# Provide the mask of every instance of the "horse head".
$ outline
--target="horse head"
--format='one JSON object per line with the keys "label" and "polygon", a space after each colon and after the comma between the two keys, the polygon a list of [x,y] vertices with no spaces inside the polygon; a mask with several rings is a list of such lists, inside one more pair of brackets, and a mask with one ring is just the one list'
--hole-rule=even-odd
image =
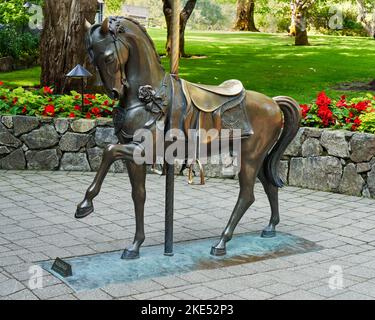
{"label": "horse head", "polygon": [[86,47],[88,51],[91,62],[95,65],[108,95],[113,99],[121,99],[123,96],[127,86],[127,81],[125,72],[125,68],[129,58],[129,46],[117,34],[122,31],[120,30],[112,28],[108,18],[101,24],[92,25],[86,20],[85,27],[87,32],[86,39]]}

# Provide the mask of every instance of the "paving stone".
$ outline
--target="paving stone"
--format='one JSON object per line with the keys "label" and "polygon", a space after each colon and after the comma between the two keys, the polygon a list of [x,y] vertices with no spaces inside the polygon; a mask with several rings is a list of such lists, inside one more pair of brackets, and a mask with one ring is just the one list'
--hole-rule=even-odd
{"label": "paving stone", "polygon": [[297,290],[295,291],[286,293],[275,297],[274,299],[279,300],[319,300],[323,297],[319,295],[314,293],[303,290]]}
{"label": "paving stone", "polygon": [[264,300],[272,298],[274,295],[271,294],[267,292],[262,291],[258,289],[253,288],[249,288],[249,289],[242,290],[235,293],[238,296],[244,299],[249,300]]}

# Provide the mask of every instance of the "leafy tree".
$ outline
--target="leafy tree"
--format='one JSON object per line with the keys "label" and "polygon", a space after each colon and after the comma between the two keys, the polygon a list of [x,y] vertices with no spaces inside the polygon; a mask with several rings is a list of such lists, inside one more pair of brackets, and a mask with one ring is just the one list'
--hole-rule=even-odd
{"label": "leafy tree", "polygon": [[[28,11],[24,6],[25,2],[24,0],[2,0],[0,3],[0,24],[7,25],[11,25],[15,27],[22,27],[28,24],[29,19],[31,14]],[[41,4],[43,0],[34,0],[32,4]]]}

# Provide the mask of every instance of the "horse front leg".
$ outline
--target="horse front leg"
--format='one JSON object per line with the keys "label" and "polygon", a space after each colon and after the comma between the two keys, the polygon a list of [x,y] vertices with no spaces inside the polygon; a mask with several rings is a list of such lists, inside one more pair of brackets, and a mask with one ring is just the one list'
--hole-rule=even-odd
{"label": "horse front leg", "polygon": [[138,165],[131,161],[127,161],[127,168],[132,188],[132,197],[134,204],[135,213],[136,221],[136,231],[133,243],[131,247],[127,249],[125,249],[122,255],[121,259],[134,259],[139,258],[139,250],[145,239],[144,224],[144,208],[146,197],[146,191],[145,187],[146,177],[146,165]]}
{"label": "horse front leg", "polygon": [[121,144],[112,145],[108,145],[105,149],[103,155],[102,161],[99,169],[93,181],[93,182],[87,190],[83,201],[78,205],[76,210],[75,217],[79,219],[86,217],[94,211],[93,200],[99,193],[101,189],[104,180],[110,168],[114,161],[122,159],[130,161],[133,160],[133,157],[135,149],[140,147],[140,145],[131,143],[123,145]]}

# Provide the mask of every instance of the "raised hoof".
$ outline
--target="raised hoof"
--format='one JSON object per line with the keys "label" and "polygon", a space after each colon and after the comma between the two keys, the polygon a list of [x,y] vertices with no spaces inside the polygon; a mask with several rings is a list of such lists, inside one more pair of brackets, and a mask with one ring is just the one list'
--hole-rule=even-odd
{"label": "raised hoof", "polygon": [[86,217],[91,214],[94,210],[93,206],[88,206],[90,207],[85,207],[79,208],[78,206],[75,214],[75,218],[80,219]]}
{"label": "raised hoof", "polygon": [[134,259],[138,259],[140,257],[139,252],[133,251],[132,251],[125,249],[121,257],[121,259],[128,260]]}
{"label": "raised hoof", "polygon": [[226,249],[224,248],[220,248],[212,247],[211,250],[210,254],[214,256],[222,256],[226,255]]}
{"label": "raised hoof", "polygon": [[270,231],[272,230],[263,230],[261,234],[261,237],[264,238],[272,238],[276,236],[276,231],[274,230]]}

